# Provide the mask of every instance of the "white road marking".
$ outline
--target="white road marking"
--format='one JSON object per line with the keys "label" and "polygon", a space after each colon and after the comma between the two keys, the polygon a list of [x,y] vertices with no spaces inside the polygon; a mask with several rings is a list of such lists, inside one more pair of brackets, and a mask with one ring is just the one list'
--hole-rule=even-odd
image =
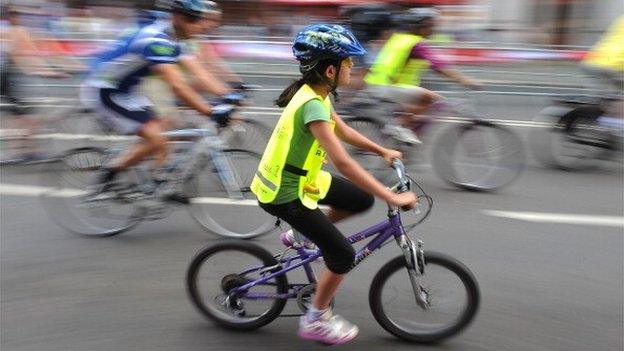
{"label": "white road marking", "polygon": [[624,227],[624,217],[616,216],[587,215],[579,214],[548,213],[530,212],[516,212],[508,211],[486,210],[481,210],[485,214],[491,216],[520,220],[539,223],[549,223],[570,224],[617,227]]}
{"label": "white road marking", "polygon": [[[2,195],[35,197],[45,195],[55,197],[67,198],[85,195],[85,192],[78,189],[58,189],[51,187],[47,187],[30,185],[8,184],[0,184],[0,194]],[[204,204],[227,205],[250,206],[257,206],[257,200],[239,200],[227,198],[206,197],[192,198],[190,202]]]}

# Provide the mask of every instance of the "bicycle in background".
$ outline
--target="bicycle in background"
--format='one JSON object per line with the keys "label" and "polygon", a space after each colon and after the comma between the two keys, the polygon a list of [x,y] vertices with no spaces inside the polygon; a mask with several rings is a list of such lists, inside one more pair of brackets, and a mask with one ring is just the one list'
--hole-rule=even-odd
{"label": "bicycle in background", "polygon": [[[169,141],[172,156],[166,166],[155,171],[166,176],[157,179],[168,179],[165,183],[156,184],[150,162],[144,162],[121,173],[109,191],[99,194],[93,186],[104,165],[125,149],[122,142],[111,148],[81,147],[67,151],[53,166],[53,171],[44,175],[53,188],[43,196],[45,207],[53,220],[70,231],[85,235],[102,236],[116,235],[133,228],[143,220],[155,220],[165,218],[175,208],[182,205],[188,207],[193,218],[206,230],[226,237],[249,238],[264,234],[274,229],[275,220],[259,208],[249,187],[261,156],[252,151],[236,147],[236,138],[248,138],[252,135],[237,135],[237,129],[246,134],[250,126],[258,132],[256,142],[261,143],[269,138],[264,133],[269,129],[257,122],[250,122],[235,116],[227,121],[219,121],[220,126],[213,122],[206,122],[199,128],[190,128],[170,131],[165,133]],[[178,204],[164,200],[164,195],[173,192],[181,192],[190,196],[190,204]],[[245,222],[231,215],[232,206],[245,206]],[[220,109],[224,106],[234,109],[234,105],[222,104],[237,102],[233,100],[221,100]]]}
{"label": "bicycle in background", "polygon": [[[437,174],[448,183],[464,190],[485,192],[497,190],[511,183],[521,174],[525,164],[524,148],[520,137],[510,129],[483,118],[475,105],[472,93],[465,98],[445,98],[433,105],[429,113],[411,125],[420,135],[434,123],[439,120],[453,123],[438,134],[432,144],[432,165]],[[425,163],[422,146],[402,141],[393,134],[384,132],[387,126],[396,123],[390,118],[397,104],[371,97],[358,100],[357,108],[350,110],[351,117],[345,118],[345,122],[379,144],[401,151],[408,169],[415,171],[422,168]],[[380,180],[387,183],[392,178],[392,174],[378,158],[368,152],[355,149],[351,150],[361,165],[368,165],[368,170]]]}

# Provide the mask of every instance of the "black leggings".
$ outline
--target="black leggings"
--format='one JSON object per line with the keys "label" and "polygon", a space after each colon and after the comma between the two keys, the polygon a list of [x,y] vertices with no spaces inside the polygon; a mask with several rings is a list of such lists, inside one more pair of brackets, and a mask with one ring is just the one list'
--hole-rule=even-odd
{"label": "black leggings", "polygon": [[[301,233],[314,243],[320,248],[328,269],[337,274],[345,274],[351,269],[355,256],[355,250],[338,229],[334,226],[320,209],[311,210],[306,207],[298,199],[287,203],[276,205],[259,203],[261,207],[269,213],[289,223],[293,229]],[[330,188],[327,195],[319,204],[329,205],[334,208],[350,212],[354,214],[363,212],[371,208],[374,202],[374,197],[361,190],[344,178],[333,176]]]}

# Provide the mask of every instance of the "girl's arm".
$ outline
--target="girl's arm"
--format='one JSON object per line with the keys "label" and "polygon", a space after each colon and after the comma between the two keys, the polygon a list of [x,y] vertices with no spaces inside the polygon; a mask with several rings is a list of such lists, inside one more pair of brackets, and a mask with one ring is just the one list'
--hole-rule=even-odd
{"label": "girl's arm", "polygon": [[332,118],[336,124],[336,132],[339,138],[348,143],[354,146],[364,150],[376,153],[383,157],[390,166],[393,158],[402,158],[402,154],[398,151],[385,148],[369,139],[368,138],[349,126],[339,117],[335,111],[332,111]]}
{"label": "girl's arm", "polygon": [[313,121],[308,124],[310,130],[319,143],[326,151],[330,159],[334,165],[340,172],[357,186],[363,190],[386,201],[398,206],[413,205],[417,202],[414,194],[410,192],[399,194],[393,193],[363,168],[354,160],[350,156],[346,151],[338,138],[331,129],[328,122],[324,121]]}

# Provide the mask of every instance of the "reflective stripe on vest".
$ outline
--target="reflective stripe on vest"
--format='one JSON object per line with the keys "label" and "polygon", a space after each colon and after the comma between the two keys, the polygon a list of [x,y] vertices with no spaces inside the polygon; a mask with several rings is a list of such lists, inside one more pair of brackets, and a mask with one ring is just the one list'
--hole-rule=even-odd
{"label": "reflective stripe on vest", "polygon": [[380,51],[370,71],[365,78],[366,84],[379,85],[399,85],[418,86],[420,83],[420,75],[429,68],[430,64],[427,60],[409,58],[413,47],[424,39],[420,36],[406,33],[394,33]]}
{"label": "reflective stripe on vest", "polygon": [[[282,176],[288,155],[290,151],[290,146],[294,131],[295,115],[296,111],[310,100],[317,99],[322,102],[327,109],[331,110],[331,103],[329,97],[325,99],[318,95],[307,85],[303,85],[293,97],[284,110],[270,138],[251,185],[251,189],[261,203],[270,203],[275,200],[281,186]],[[325,150],[321,146],[315,139],[301,168],[307,172],[306,176],[300,176],[298,191],[298,197],[305,206],[315,210],[318,206],[317,202],[326,196],[331,182],[331,175],[327,172],[321,170],[326,154]],[[335,123],[332,119],[330,124],[333,131]]]}

